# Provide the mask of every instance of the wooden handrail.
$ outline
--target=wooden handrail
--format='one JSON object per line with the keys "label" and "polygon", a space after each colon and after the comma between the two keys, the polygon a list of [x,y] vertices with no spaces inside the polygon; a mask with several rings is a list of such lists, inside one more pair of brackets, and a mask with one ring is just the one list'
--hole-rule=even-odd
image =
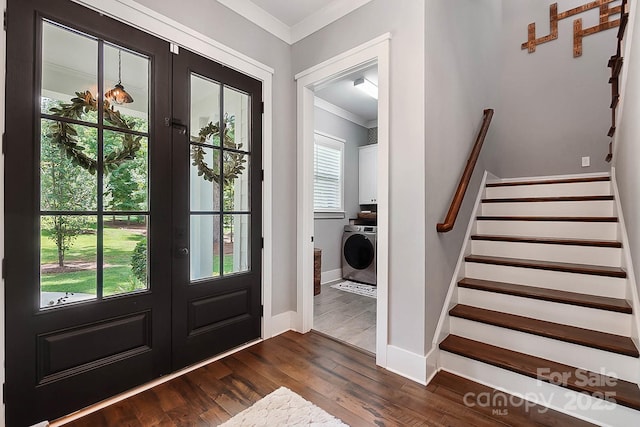
{"label": "wooden handrail", "polygon": [[472,151],[470,155],[447,214],[443,223],[439,223],[435,226],[438,232],[447,232],[453,229],[456,220],[467,189],[469,184],[483,144],[486,136],[494,113],[494,109],[484,109],[484,115],[483,122]]}

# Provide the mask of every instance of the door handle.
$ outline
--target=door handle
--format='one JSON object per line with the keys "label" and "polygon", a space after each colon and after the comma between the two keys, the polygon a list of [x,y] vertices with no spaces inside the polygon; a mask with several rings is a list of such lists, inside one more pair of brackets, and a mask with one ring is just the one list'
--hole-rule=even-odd
{"label": "door handle", "polygon": [[165,117],[165,126],[177,128],[180,134],[185,135],[187,132],[188,127],[179,120],[177,119],[172,119],[168,117]]}
{"label": "door handle", "polygon": [[176,256],[180,258],[183,258],[189,255],[189,249],[186,247],[178,247],[176,251]]}

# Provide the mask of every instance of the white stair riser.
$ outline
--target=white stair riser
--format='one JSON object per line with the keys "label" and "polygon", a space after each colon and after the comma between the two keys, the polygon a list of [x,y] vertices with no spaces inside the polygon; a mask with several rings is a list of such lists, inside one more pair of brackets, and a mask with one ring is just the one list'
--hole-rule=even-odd
{"label": "white stair riser", "polygon": [[519,202],[497,203],[482,203],[482,215],[521,216],[596,216],[613,216],[614,208],[614,201],[576,201],[572,202]]}
{"label": "white stair riser", "polygon": [[480,308],[502,312],[557,323],[589,329],[619,335],[630,336],[632,316],[627,314],[591,308],[514,296],[459,287],[458,292],[458,303]]}
{"label": "white stair riser", "polygon": [[573,183],[555,184],[522,185],[497,187],[486,187],[485,198],[502,198],[525,197],[550,197],[573,196],[589,196],[612,195],[610,182],[606,181],[598,182]]}
{"label": "white stair riser", "polygon": [[539,336],[531,334],[451,316],[450,334],[530,355],[598,373],[602,373],[629,381],[637,381],[639,362],[637,358],[558,340]]}
{"label": "white stair riser", "polygon": [[[613,405],[600,399],[532,378],[448,352],[441,351],[440,358],[442,369],[457,375],[468,378],[504,392],[513,394],[560,412],[603,426],[635,426],[640,425],[640,412],[621,405]],[[489,399],[485,396],[479,396],[468,392],[465,396],[466,403],[470,405],[486,405],[488,401],[496,406],[489,407],[497,413],[505,408],[503,401],[519,402],[511,399],[508,395],[503,399]],[[505,412],[505,423],[509,421],[509,414]],[[538,410],[530,407],[531,412]]]}
{"label": "white stair riser", "polygon": [[601,247],[545,244],[514,242],[472,240],[472,253],[475,255],[480,255],[515,258],[535,260],[549,261],[618,267],[621,267],[621,249]]}
{"label": "white stair riser", "polygon": [[479,220],[477,223],[477,234],[483,234],[517,236],[527,236],[546,237],[569,238],[591,239],[598,240],[617,240],[617,227],[619,225],[615,222],[566,222],[544,221],[512,221],[490,220]]}
{"label": "white stair riser", "polygon": [[465,276],[471,278],[511,283],[579,293],[617,298],[626,298],[626,279],[582,274],[560,272],[543,270],[466,262],[465,267]]}

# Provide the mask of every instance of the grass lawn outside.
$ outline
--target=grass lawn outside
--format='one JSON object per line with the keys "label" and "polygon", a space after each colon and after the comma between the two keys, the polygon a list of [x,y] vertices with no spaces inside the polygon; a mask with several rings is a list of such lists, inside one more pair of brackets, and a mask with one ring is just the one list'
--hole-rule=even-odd
{"label": "grass lawn outside", "polygon": [[[104,226],[104,261],[107,266],[103,270],[103,292],[105,296],[129,292],[139,289],[145,289],[144,285],[134,277],[131,271],[131,257],[137,243],[146,238],[139,230]],[[96,294],[97,273],[95,269],[78,271],[41,274],[41,292],[66,292]],[[95,233],[79,235],[65,255],[65,263],[82,262],[95,263],[97,239]],[[49,233],[43,230],[41,234],[41,264],[57,264],[57,249],[54,241],[49,238]],[[224,255],[224,271],[229,272],[233,271],[233,255]],[[218,255],[214,255],[214,267],[213,276],[219,276],[220,264]]]}

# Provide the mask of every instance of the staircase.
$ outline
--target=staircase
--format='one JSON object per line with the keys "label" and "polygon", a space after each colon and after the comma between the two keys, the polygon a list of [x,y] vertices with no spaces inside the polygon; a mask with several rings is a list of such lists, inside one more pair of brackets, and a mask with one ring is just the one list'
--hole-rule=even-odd
{"label": "staircase", "polygon": [[[441,320],[439,368],[462,376],[600,425],[640,426],[640,364],[633,299],[634,292],[623,268],[623,247],[611,182],[609,176],[487,183],[477,215],[470,229],[466,253],[457,276],[461,278],[450,292],[450,300]],[[470,402],[482,404],[469,396]]]}

